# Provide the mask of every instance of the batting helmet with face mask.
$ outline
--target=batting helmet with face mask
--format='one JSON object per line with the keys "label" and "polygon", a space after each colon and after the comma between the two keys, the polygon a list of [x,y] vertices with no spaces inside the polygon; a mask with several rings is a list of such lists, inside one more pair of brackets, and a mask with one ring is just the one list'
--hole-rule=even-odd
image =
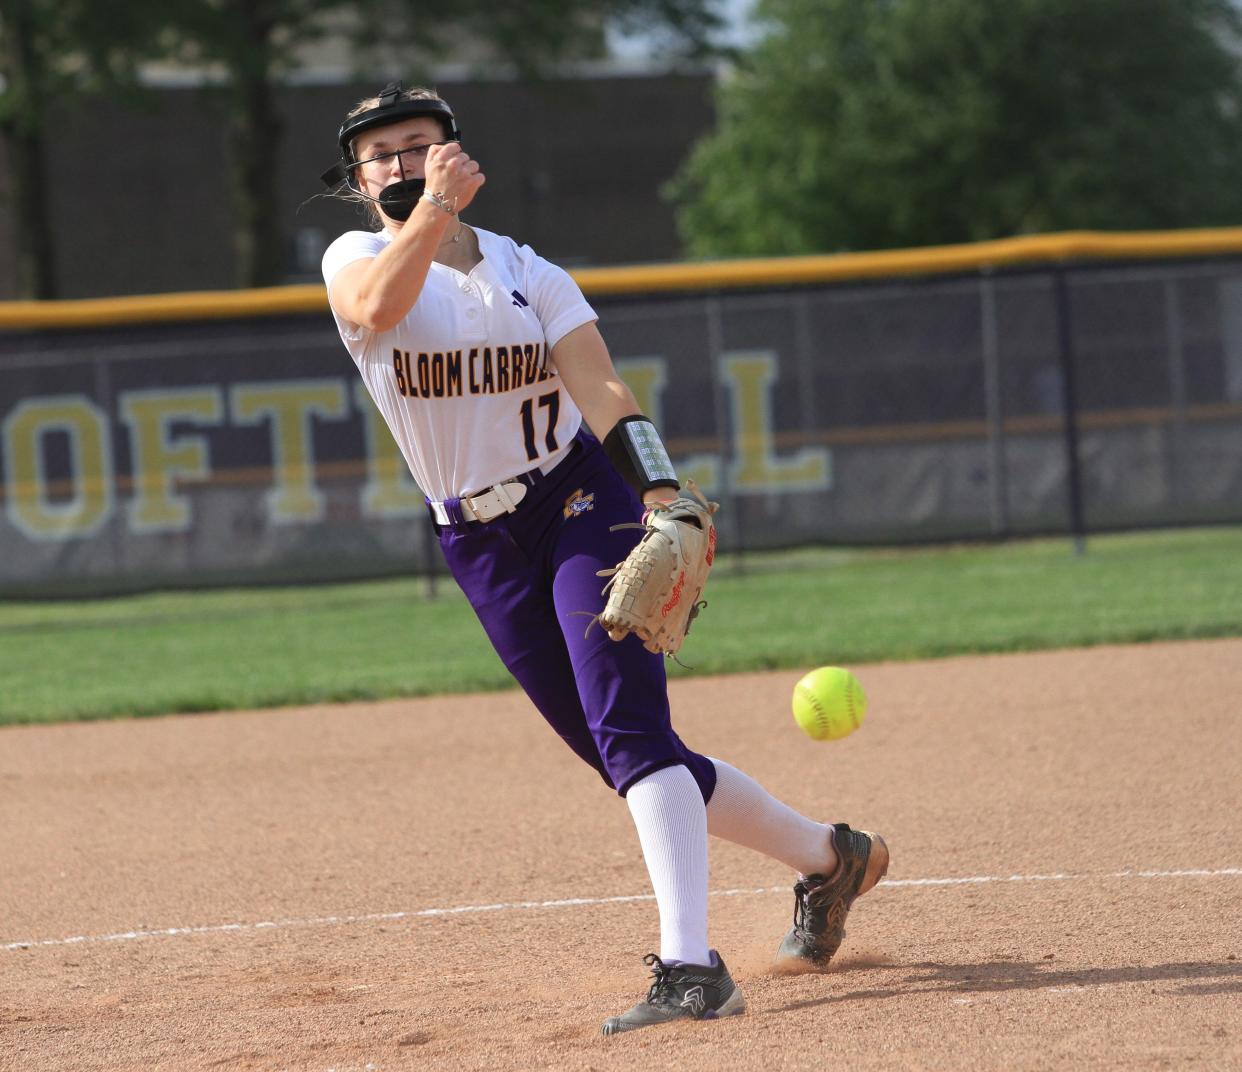
{"label": "batting helmet with face mask", "polygon": [[361,162],[356,159],[353,148],[354,140],[366,130],[418,116],[434,117],[443,129],[446,141],[461,141],[461,132],[447,103],[435,97],[401,99],[404,88],[401,82],[394,81],[385,86],[378,94],[378,104],[346,118],[338,130],[338,142],[341,158],[320,176],[322,180],[332,190],[344,183],[356,195],[377,203],[389,217],[403,221],[408,218],[425,188],[425,179],[412,178],[390,183],[376,199],[362,191],[357,172]]}

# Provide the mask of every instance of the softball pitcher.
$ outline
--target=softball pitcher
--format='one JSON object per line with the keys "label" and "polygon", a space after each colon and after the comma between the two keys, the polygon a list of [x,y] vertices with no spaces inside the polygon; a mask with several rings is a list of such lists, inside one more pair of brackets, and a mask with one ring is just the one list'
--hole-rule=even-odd
{"label": "softball pitcher", "polygon": [[324,253],[323,273],[338,331],[424,494],[446,561],[506,667],[562,740],[628,802],[655,893],[660,917],[660,952],[645,957],[653,977],[645,1000],[603,1024],[606,1035],[678,1019],[708,1019],[743,1012],[746,1001],[708,939],[708,834],[731,840],[778,859],[797,871],[794,924],[777,951],[780,961],[812,969],[825,967],[839,945],[848,908],[888,869],[888,850],[880,836],[803,818],[733,766],[689,750],[671,726],[663,654],[676,651],[694,615],[715,547],[714,505],[680,484],[658,434],[613,366],[592,309],[569,274],[509,238],[464,224],[461,218],[486,180],[479,163],[464,150],[453,112],[434,92],[392,84],[351,110],[338,130],[339,162],[322,177],[335,191],[367,205],[377,230],[344,233]]}

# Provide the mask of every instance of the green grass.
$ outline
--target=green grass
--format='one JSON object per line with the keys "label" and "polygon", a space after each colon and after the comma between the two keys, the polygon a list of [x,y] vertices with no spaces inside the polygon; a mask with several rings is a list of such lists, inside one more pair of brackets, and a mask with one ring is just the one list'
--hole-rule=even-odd
{"label": "green grass", "polygon": [[[1210,528],[1094,537],[1077,557],[1066,539],[906,550],[809,549],[721,560],[707,591],[709,602],[681,653],[696,674],[1165,639],[1242,635],[1242,528]],[[402,579],[315,587],[162,593],[107,600],[0,604],[0,723],[59,721],[494,689],[511,685],[466,602],[447,581],[429,601],[423,581]]]}

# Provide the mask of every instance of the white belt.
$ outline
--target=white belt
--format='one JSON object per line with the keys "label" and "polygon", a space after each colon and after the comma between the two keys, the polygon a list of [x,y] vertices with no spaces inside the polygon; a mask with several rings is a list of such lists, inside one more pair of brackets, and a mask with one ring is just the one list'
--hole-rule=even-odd
{"label": "white belt", "polygon": [[[505,513],[514,512],[529,490],[526,484],[516,480],[503,483],[494,485],[481,493],[460,499],[461,514],[468,520],[488,522]],[[430,507],[437,523],[448,526],[451,522],[443,502],[430,501]]]}
{"label": "white belt", "polygon": [[[526,481],[533,474],[533,470],[522,478],[516,478],[501,482],[473,496],[461,498],[460,503],[462,516],[469,521],[488,522],[506,513],[513,513],[527,494],[528,486]],[[545,475],[551,472],[577,446],[575,441],[538,466],[539,472]],[[431,500],[429,504],[437,525],[450,525],[451,521],[443,502]]]}

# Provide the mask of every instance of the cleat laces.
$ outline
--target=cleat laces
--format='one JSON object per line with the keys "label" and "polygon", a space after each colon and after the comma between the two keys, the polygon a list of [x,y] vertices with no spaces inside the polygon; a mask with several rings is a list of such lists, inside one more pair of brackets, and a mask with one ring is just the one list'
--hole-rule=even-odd
{"label": "cleat laces", "polygon": [[817,935],[810,929],[816,925],[814,917],[814,911],[809,895],[813,885],[808,881],[800,881],[794,886],[795,898],[793,921],[793,928],[800,941],[813,942]]}
{"label": "cleat laces", "polygon": [[649,1004],[656,1005],[675,1006],[672,975],[674,971],[673,967],[664,963],[655,953],[649,953],[643,957],[643,962],[652,969],[651,973],[652,979],[646,1000]]}

